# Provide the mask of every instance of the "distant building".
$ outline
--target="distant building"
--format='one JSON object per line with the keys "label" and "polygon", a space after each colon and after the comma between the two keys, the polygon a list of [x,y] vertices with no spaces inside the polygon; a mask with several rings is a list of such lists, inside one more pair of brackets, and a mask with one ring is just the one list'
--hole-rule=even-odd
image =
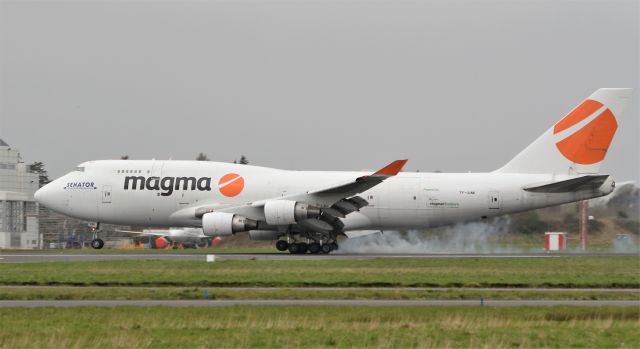
{"label": "distant building", "polygon": [[39,187],[39,175],[30,172],[28,166],[21,160],[19,152],[0,139],[0,248],[7,248],[30,249],[40,247],[39,234],[38,207],[34,199],[34,193]]}

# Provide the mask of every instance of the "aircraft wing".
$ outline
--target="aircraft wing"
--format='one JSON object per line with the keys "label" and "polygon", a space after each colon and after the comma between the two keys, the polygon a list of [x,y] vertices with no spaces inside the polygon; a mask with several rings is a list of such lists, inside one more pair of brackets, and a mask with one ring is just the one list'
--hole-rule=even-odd
{"label": "aircraft wing", "polygon": [[142,235],[155,236],[159,236],[164,237],[169,235],[168,232],[164,231],[165,232],[158,231],[154,231],[150,230],[146,231],[138,231],[120,230],[114,230],[117,232],[132,234]]}
{"label": "aircraft wing", "polygon": [[[369,175],[357,177],[349,181],[286,196],[253,202],[246,205],[214,209],[218,211],[245,215],[253,219],[264,220],[264,204],[271,200],[287,200],[301,202],[321,208],[322,214],[321,219],[309,219],[298,222],[301,227],[309,230],[325,232],[341,232],[344,225],[339,219],[368,205],[367,201],[357,195],[381,183],[386,179],[398,174],[406,163],[407,159],[394,161],[381,169]],[[199,215],[212,211],[211,209],[204,207],[195,213]]]}
{"label": "aircraft wing", "polygon": [[[298,201],[321,207],[330,207],[342,199],[348,198],[365,191],[379,184],[386,179],[396,175],[403,168],[407,161],[408,160],[397,160],[372,174],[355,178],[350,181],[312,190],[302,193],[294,194],[282,197],[274,198],[277,199]],[[267,200],[261,200],[251,204],[252,207],[262,207]]]}

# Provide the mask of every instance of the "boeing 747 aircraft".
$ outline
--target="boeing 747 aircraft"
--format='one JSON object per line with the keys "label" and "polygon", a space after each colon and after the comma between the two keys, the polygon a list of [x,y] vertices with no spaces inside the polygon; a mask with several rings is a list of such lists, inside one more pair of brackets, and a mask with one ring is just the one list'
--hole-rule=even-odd
{"label": "boeing 747 aircraft", "polygon": [[[373,173],[365,172],[291,171],[263,167],[203,161],[103,160],[86,162],[37,191],[34,197],[39,203],[66,215],[89,221],[138,226],[201,227],[206,236],[226,236],[246,231],[253,239],[274,239],[278,250],[294,253],[328,253],[338,248],[337,236],[353,237],[389,229],[417,229],[485,219],[496,216],[603,196],[612,192],[615,184],[610,175],[598,173],[618,126],[617,120],[631,95],[631,90],[606,88],[595,92],[501,168],[489,173],[400,173],[407,160],[397,160]],[[97,229],[92,244],[95,249],[102,248],[104,244]]]}

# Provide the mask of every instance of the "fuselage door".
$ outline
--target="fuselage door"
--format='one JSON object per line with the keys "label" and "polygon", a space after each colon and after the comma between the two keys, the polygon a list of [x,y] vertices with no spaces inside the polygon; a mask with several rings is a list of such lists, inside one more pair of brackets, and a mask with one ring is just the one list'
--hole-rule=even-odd
{"label": "fuselage door", "polygon": [[105,185],[104,187],[103,185],[102,198],[102,203],[111,203],[112,201],[112,186],[110,185]]}
{"label": "fuselage door", "polygon": [[488,208],[491,209],[500,209],[501,207],[501,201],[500,192],[498,191],[490,191],[489,194],[489,199]]}

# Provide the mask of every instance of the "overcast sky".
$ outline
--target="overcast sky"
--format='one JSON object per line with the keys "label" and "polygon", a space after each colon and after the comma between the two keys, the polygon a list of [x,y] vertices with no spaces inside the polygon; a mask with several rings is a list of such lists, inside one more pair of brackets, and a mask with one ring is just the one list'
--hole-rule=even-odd
{"label": "overcast sky", "polygon": [[200,151],[217,161],[232,161],[244,153],[253,164],[290,169],[372,170],[398,158],[409,158],[408,170],[490,171],[501,166],[599,87],[634,87],[634,94],[602,169],[620,180],[640,179],[639,65],[640,21],[639,1],[257,1],[0,1],[0,137],[20,151],[25,162],[44,161],[52,177],[60,176],[82,161],[130,156],[135,159],[193,159]]}

